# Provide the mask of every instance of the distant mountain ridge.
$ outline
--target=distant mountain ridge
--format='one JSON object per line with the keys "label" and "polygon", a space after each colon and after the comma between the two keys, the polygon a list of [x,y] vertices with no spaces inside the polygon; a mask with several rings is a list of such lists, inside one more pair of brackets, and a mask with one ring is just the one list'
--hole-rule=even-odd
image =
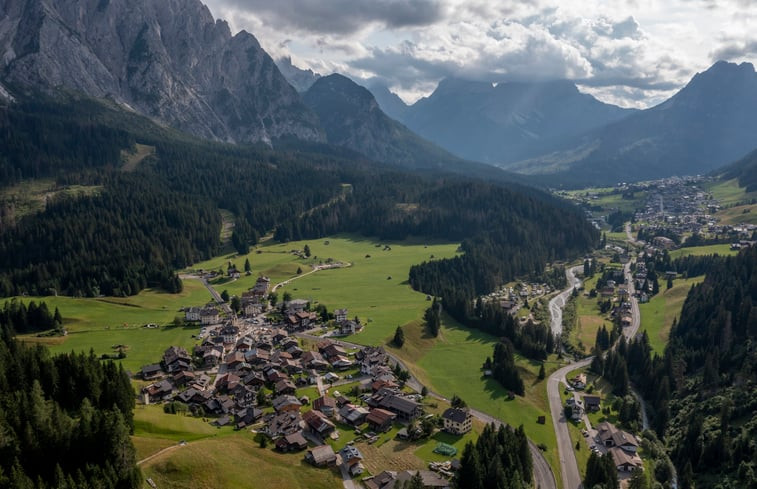
{"label": "distant mountain ridge", "polygon": [[289,85],[254,36],[244,31],[232,36],[227,22],[214,20],[208,8],[198,0],[74,0],[66,2],[39,0],[3,0],[0,21],[0,84],[16,92],[40,90],[47,92],[63,89],[78,91],[94,97],[108,98],[179,129],[201,137],[232,142],[270,142],[278,138],[295,137],[302,140],[321,141],[325,138],[315,115],[304,106],[295,90]]}
{"label": "distant mountain ridge", "polygon": [[720,61],[704,72],[696,74],[687,85],[667,101],[584,135],[574,141],[573,146],[557,152],[503,167],[520,172],[543,175],[546,180],[556,183],[609,183],[705,173],[736,160],[757,146],[757,75],[751,63],[736,64]]}
{"label": "distant mountain ridge", "polygon": [[441,81],[434,93],[408,106],[382,85],[374,85],[372,90],[384,110],[419,135],[464,158],[494,164],[513,162],[540,155],[553,150],[587,131],[620,119],[634,112],[601,102],[589,95],[581,93],[572,82],[563,80],[542,82],[506,82],[495,84],[450,78]]}
{"label": "distant mountain ridge", "polygon": [[300,93],[307,91],[321,76],[319,73],[315,73],[310,69],[302,69],[296,66],[292,62],[291,57],[284,57],[276,60],[276,64],[280,72],[291,85]]}
{"label": "distant mountain ridge", "polygon": [[372,160],[410,169],[458,173],[490,180],[529,183],[528,178],[485,164],[464,160],[427,141],[384,113],[370,91],[346,77],[337,73],[318,79],[303,96],[303,100],[318,116],[325,130],[329,143],[361,153]]}

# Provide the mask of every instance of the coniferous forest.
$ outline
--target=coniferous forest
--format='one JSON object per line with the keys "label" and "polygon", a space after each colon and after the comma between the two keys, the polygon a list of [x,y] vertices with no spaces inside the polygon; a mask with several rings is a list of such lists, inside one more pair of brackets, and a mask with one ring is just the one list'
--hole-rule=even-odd
{"label": "coniferous forest", "polygon": [[[231,211],[235,217],[234,245],[241,253],[271,230],[279,241],[319,237],[338,232],[354,232],[386,239],[402,239],[412,236],[461,241],[462,257],[422,264],[410,270],[412,287],[444,298],[444,306],[458,317],[472,316],[466,302],[519,274],[542,272],[545,261],[569,257],[591,248],[598,236],[575,209],[543,192],[509,183],[486,183],[452,175],[409,174],[327,148],[309,147],[307,152],[293,146],[277,151],[188,140],[153,126],[143,120],[123,119],[119,113],[93,103],[60,104],[49,102],[1,109],[5,118],[19,123],[0,132],[0,142],[6,148],[4,186],[27,176],[56,178],[59,182],[101,186],[96,195],[51,199],[43,213],[25,217],[0,231],[0,294],[131,295],[150,285],[176,292],[181,286],[173,271],[219,252],[220,209]],[[118,154],[136,141],[155,146],[155,155],[147,157],[132,173],[121,172]],[[26,160],[44,161],[57,148],[80,145],[84,148],[70,154],[64,151],[49,165],[28,165]],[[31,136],[40,124],[49,136],[43,140]],[[86,164],[74,164],[85,156]]]}
{"label": "coniferous forest", "polygon": [[[18,313],[12,314],[8,305],[0,316],[0,486],[23,489],[64,488],[136,488],[141,486],[141,477],[136,464],[135,452],[129,436],[133,428],[134,393],[128,377],[121,367],[112,362],[102,362],[92,354],[67,354],[52,356],[43,346],[27,347],[13,339],[15,327],[22,331],[34,328],[36,316],[23,319]],[[47,313],[45,320],[53,322],[56,316]],[[43,302],[38,308],[47,310]]]}
{"label": "coniferous forest", "polygon": [[531,486],[533,475],[533,464],[527,438],[522,426],[515,430],[502,424],[498,429],[489,423],[484,429],[475,444],[471,442],[467,443],[460,458],[461,467],[455,478],[455,486],[459,489],[524,489]]}
{"label": "coniferous forest", "polygon": [[[610,333],[600,331],[597,337],[596,356],[591,368],[609,381],[616,396],[625,396],[632,381],[647,401],[651,426],[666,443],[672,460],[678,471],[678,488],[711,487],[720,489],[757,487],[755,468],[757,464],[757,334],[757,249],[751,247],[732,257],[687,257],[670,263],[672,269],[688,272],[690,276],[706,273],[704,281],[691,287],[679,318],[674,321],[664,355],[653,355],[647,336],[643,334],[628,343],[621,339],[616,349],[608,351],[603,360],[600,354],[613,342]],[[629,409],[626,416],[621,408],[620,422],[630,426],[636,422],[637,409]],[[670,480],[665,468],[661,468],[658,480]]]}

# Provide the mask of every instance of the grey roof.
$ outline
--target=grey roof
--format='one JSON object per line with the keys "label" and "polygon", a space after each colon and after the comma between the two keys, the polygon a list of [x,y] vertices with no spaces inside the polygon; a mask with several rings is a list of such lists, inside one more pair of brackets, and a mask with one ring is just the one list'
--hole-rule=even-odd
{"label": "grey roof", "polygon": [[463,423],[466,419],[468,415],[468,412],[464,410],[455,408],[447,408],[442,415],[442,419],[448,419],[453,422],[458,423]]}

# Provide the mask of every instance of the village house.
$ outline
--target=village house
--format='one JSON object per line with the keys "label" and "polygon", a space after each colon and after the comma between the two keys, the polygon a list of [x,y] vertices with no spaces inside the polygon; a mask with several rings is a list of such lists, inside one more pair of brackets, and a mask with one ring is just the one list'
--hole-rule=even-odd
{"label": "village house", "polygon": [[327,445],[321,445],[308,450],[305,460],[317,467],[331,467],[336,465],[337,458],[331,446]]}
{"label": "village house", "polygon": [[143,394],[145,394],[148,401],[152,403],[163,401],[171,397],[173,390],[173,386],[170,381],[166,380],[161,381],[161,382],[149,385],[143,389]]}
{"label": "village house", "polygon": [[441,416],[443,421],[443,429],[451,434],[460,435],[467,433],[472,429],[472,421],[473,417],[469,411],[469,410],[453,408],[447,408]]}
{"label": "village house", "polygon": [[396,414],[398,419],[402,421],[411,421],[413,420],[422,414],[422,405],[408,398],[397,395],[388,395],[379,404],[380,407]]}
{"label": "village house", "polygon": [[391,429],[393,421],[398,416],[394,413],[380,408],[375,408],[370,411],[366,418],[366,421],[372,430],[378,432],[383,432],[388,431]]}
{"label": "village house", "polygon": [[274,398],[272,402],[274,409],[277,413],[284,412],[294,411],[298,411],[302,405],[298,399],[292,395],[281,395],[275,398]]}
{"label": "village house", "polygon": [[206,306],[201,309],[200,314],[200,320],[202,325],[206,325],[215,324],[220,322],[220,315],[218,309],[214,306]]}
{"label": "village house", "polygon": [[223,342],[225,346],[229,347],[233,346],[236,342],[238,337],[239,332],[239,328],[230,321],[227,321],[224,325],[219,332],[219,336],[223,337]]}
{"label": "village house", "polygon": [[566,405],[571,408],[571,419],[576,422],[580,421],[584,413],[584,406],[582,401],[575,394],[566,400]]}
{"label": "village house", "polygon": [[325,395],[315,399],[312,403],[313,410],[317,410],[330,417],[336,413],[336,401],[334,398],[327,395]]}
{"label": "village house", "polygon": [[587,378],[585,373],[582,373],[571,379],[571,381],[572,386],[576,389],[581,390],[585,389],[587,384]]}
{"label": "village house", "polygon": [[398,473],[397,475],[395,487],[402,487],[403,484],[407,484],[417,473],[420,473],[424,489],[448,489],[452,487],[451,482],[432,471],[428,470],[422,470],[418,471],[414,470],[407,470]]}
{"label": "village house", "polygon": [[336,309],[334,312],[334,318],[336,323],[338,324],[347,321],[348,310],[345,308],[341,309]]}
{"label": "village house", "polygon": [[346,467],[351,476],[355,476],[363,473],[364,469],[362,463],[363,457],[359,450],[353,445],[346,445],[339,453],[341,457],[343,465]]}
{"label": "village house", "polygon": [[630,453],[616,447],[609,449],[609,452],[612,457],[614,464],[619,472],[631,472],[637,468],[642,469],[643,467],[643,463],[640,457],[635,453]]}
{"label": "village house", "polygon": [[597,431],[600,442],[606,447],[617,447],[629,453],[636,453],[638,449],[638,443],[633,435],[617,428],[611,423],[605,421],[598,424],[597,427]]}
{"label": "village house", "polygon": [[250,317],[256,316],[262,314],[264,310],[264,305],[260,298],[256,297],[242,297],[242,306],[243,312],[245,316]]}
{"label": "village house", "polygon": [[237,412],[235,416],[235,424],[234,429],[239,430],[251,425],[255,424],[263,415],[263,411],[257,408],[253,407],[247,407],[249,408],[242,409]]}
{"label": "village house", "polygon": [[256,281],[255,285],[250,290],[255,297],[264,297],[268,295],[268,291],[270,284],[270,279],[264,276],[260,276]]}
{"label": "village house", "polygon": [[346,370],[353,366],[353,362],[343,355],[338,355],[330,357],[329,359],[333,368],[340,370]]}
{"label": "village house", "polygon": [[203,365],[206,367],[212,367],[217,366],[220,362],[222,355],[222,348],[213,348],[206,350],[203,356]]}
{"label": "village house", "polygon": [[172,379],[175,386],[182,387],[192,383],[196,377],[195,373],[191,371],[184,371],[182,370],[175,374]]}
{"label": "village house", "polygon": [[161,376],[163,373],[161,366],[158,364],[145,365],[140,371],[140,374],[143,380],[152,380]]}
{"label": "village house", "polygon": [[274,390],[276,395],[291,394],[295,394],[296,390],[296,386],[289,379],[283,379],[278,381],[275,385],[275,389]]}
{"label": "village house", "polygon": [[311,432],[323,438],[327,437],[328,435],[336,430],[336,426],[320,411],[312,410],[303,414],[302,417]]}
{"label": "village house", "polygon": [[374,476],[365,478],[362,481],[364,486],[368,489],[388,489],[391,483],[391,488],[393,489],[395,484],[397,475],[396,472],[390,471],[384,471]]}
{"label": "village house", "polygon": [[265,425],[261,431],[268,436],[273,439],[297,432],[301,432],[305,425],[299,412],[283,412],[279,414],[271,414],[264,416],[263,420]]}
{"label": "village house", "polygon": [[358,426],[365,422],[366,419],[369,414],[369,410],[365,408],[357,406],[350,403],[345,403],[339,411],[339,415],[343,422],[354,426]]}
{"label": "village house", "polygon": [[298,431],[284,436],[275,441],[275,446],[277,450],[285,452],[290,452],[304,450],[307,446],[307,442],[301,431]]}
{"label": "village house", "polygon": [[189,307],[185,309],[185,320],[192,322],[197,322],[201,320],[201,307]]}
{"label": "village house", "polygon": [[339,334],[344,336],[349,335],[355,334],[363,328],[361,324],[351,320],[346,320],[338,323],[339,330]]}
{"label": "village house", "polygon": [[163,363],[167,371],[172,374],[182,370],[189,370],[192,368],[191,361],[191,357],[185,349],[177,346],[170,346],[165,352],[163,356]]}
{"label": "village house", "polygon": [[588,412],[595,412],[600,410],[600,404],[601,400],[599,396],[585,395],[584,398],[584,404]]}

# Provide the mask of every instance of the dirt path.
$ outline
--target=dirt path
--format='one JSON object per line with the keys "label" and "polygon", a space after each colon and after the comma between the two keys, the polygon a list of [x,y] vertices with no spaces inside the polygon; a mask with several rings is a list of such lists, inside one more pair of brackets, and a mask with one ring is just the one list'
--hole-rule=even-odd
{"label": "dirt path", "polygon": [[339,263],[341,264],[322,265],[318,265],[314,267],[314,269],[308,272],[300,274],[281,282],[277,284],[272,288],[272,292],[276,292],[277,289],[288,284],[293,281],[322,270],[335,269],[352,267],[352,263]]}
{"label": "dirt path", "polygon": [[163,449],[137,462],[138,466],[151,460],[163,454],[171,451],[186,445],[186,443],[182,444],[174,445]]}

